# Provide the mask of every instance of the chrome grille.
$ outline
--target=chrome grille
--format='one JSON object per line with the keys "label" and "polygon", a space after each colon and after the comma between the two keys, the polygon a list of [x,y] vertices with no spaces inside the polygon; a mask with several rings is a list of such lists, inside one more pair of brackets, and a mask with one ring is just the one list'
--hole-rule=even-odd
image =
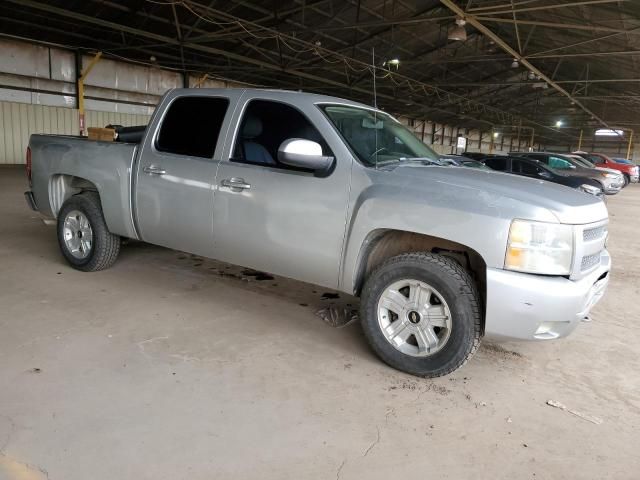
{"label": "chrome grille", "polygon": [[601,254],[599,251],[597,254],[588,255],[583,257],[581,261],[581,272],[588,270],[596,265],[600,262],[600,258]]}
{"label": "chrome grille", "polygon": [[606,235],[607,230],[605,225],[597,227],[583,230],[583,241],[587,242],[599,239]]}
{"label": "chrome grille", "polygon": [[605,249],[605,245],[608,234],[608,220],[604,220],[589,224],[576,226],[575,247],[574,261],[572,266],[570,278],[575,279],[580,279],[587,275],[599,267],[601,260],[602,253]]}

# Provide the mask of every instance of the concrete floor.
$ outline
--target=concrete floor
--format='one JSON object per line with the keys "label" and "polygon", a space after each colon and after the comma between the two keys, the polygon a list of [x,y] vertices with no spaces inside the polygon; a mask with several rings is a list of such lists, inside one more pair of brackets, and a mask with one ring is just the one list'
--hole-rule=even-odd
{"label": "concrete floor", "polygon": [[[314,312],[331,300],[321,300],[322,290],[280,278],[270,280],[242,279],[241,269],[140,243],[127,245],[113,269],[97,273],[79,273],[66,265],[58,251],[54,228],[45,226],[26,206],[21,193],[27,188],[21,170],[4,168],[0,174],[0,478],[65,480],[164,479],[328,479],[449,478],[636,479],[640,470],[640,370],[637,304],[640,287],[640,186],[633,185],[611,200],[610,248],[616,265],[608,293],[593,313],[593,323],[582,324],[568,340],[538,344],[485,345],[467,366],[445,379],[421,380],[392,370],[377,360],[367,347],[357,323],[341,329],[328,326]],[[583,417],[546,405],[547,400],[556,400]]]}

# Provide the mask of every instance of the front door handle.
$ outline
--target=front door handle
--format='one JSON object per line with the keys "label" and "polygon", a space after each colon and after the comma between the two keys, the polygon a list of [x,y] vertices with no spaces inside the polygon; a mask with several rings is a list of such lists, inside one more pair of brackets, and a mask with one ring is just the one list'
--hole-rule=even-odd
{"label": "front door handle", "polygon": [[143,172],[150,175],[163,175],[167,173],[166,170],[165,170],[160,167],[153,165],[150,165],[143,167]]}
{"label": "front door handle", "polygon": [[245,182],[244,178],[234,177],[233,178],[221,180],[221,184],[222,186],[231,188],[234,191],[240,191],[251,188],[251,185]]}

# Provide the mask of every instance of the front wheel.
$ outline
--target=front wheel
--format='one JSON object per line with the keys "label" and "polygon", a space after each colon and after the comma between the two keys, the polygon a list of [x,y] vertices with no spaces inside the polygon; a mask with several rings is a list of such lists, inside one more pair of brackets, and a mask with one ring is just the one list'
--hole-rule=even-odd
{"label": "front wheel", "polygon": [[368,278],[363,289],[360,314],[364,333],[375,353],[387,364],[399,370],[422,377],[436,377],[446,375],[461,367],[475,352],[480,344],[481,328],[480,297],[476,286],[468,272],[452,259],[431,253],[409,253],[390,258],[374,271]]}
{"label": "front wheel", "polygon": [[116,261],[120,248],[120,237],[109,232],[102,212],[100,200],[98,194],[94,192],[85,192],[71,197],[64,202],[57,217],[57,232],[59,245],[62,253],[72,267],[82,271],[97,271],[110,267]]}

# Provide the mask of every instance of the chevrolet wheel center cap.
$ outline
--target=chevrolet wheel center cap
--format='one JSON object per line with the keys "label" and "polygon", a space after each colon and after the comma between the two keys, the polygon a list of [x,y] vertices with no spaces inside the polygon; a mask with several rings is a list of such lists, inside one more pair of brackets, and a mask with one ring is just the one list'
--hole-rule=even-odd
{"label": "chevrolet wheel center cap", "polygon": [[414,311],[410,311],[408,314],[408,318],[409,320],[412,324],[416,324],[420,322],[421,318],[420,314],[418,312]]}

